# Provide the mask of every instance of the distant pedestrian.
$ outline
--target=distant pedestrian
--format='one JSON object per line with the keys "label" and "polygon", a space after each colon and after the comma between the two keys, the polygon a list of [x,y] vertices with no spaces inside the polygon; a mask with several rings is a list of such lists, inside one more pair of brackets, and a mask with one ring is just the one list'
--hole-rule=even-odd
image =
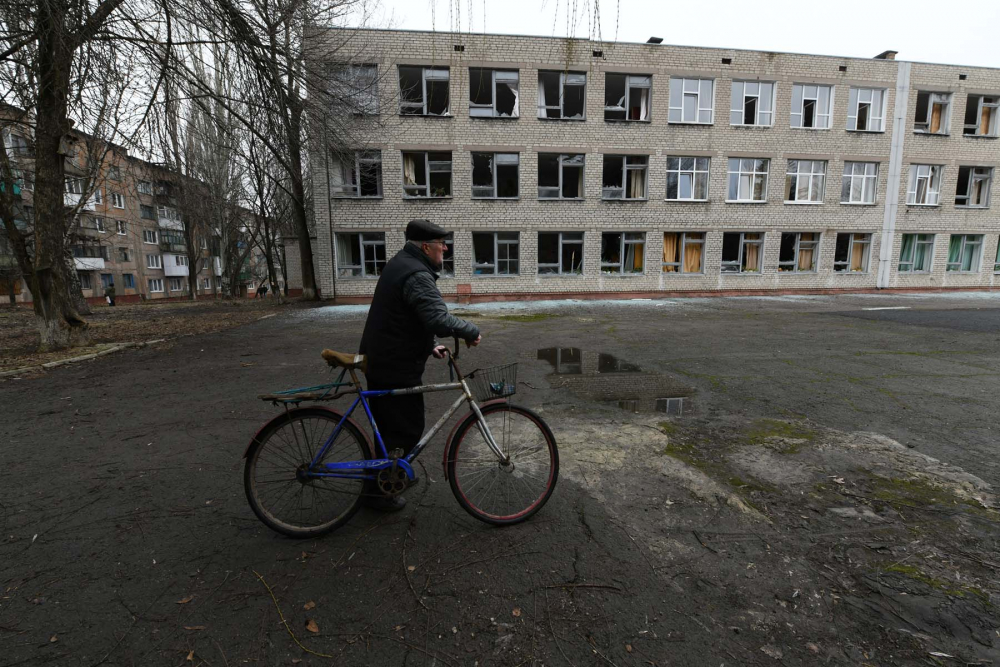
{"label": "distant pedestrian", "polygon": [[266,296],[268,289],[266,283],[260,285],[255,294],[255,298],[262,298]]}
{"label": "distant pedestrian", "polygon": [[112,307],[115,306],[115,297],[116,293],[115,288],[113,283],[109,283],[105,290],[105,295],[108,305]]}

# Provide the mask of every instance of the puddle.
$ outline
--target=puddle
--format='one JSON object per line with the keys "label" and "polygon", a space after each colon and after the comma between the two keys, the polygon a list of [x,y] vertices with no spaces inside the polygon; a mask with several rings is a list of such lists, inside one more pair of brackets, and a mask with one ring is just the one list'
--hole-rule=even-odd
{"label": "puddle", "polygon": [[674,376],[644,372],[639,365],[603,352],[592,352],[573,347],[567,348],[550,347],[537,349],[537,359],[548,363],[552,368],[552,387],[558,389],[566,389],[578,396],[587,400],[613,405],[624,411],[632,413],[657,413],[677,417],[688,416],[694,412],[695,406],[693,399],[694,389],[681,383]]}

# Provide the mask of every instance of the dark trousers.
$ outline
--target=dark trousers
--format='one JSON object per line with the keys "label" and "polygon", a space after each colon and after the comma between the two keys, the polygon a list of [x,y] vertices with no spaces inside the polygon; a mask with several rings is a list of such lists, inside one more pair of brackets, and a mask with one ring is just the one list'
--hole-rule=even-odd
{"label": "dark trousers", "polygon": [[[387,451],[397,448],[403,449],[404,456],[409,453],[423,435],[425,422],[423,393],[410,395],[374,397],[367,399],[374,419]],[[367,388],[373,390],[402,388],[392,383],[385,383],[369,380]]]}

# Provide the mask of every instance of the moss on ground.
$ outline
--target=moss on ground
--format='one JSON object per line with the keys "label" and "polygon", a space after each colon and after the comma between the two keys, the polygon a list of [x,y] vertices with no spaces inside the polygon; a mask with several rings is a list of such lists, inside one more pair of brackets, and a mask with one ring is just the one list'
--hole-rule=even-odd
{"label": "moss on ground", "polygon": [[[774,419],[758,419],[752,424],[748,433],[749,443],[755,445],[764,445],[780,453],[787,454],[794,454],[799,452],[803,443],[812,443],[817,437],[816,431],[798,423]],[[785,440],[780,446],[776,446],[771,438],[781,438]]]}
{"label": "moss on ground", "polygon": [[929,575],[916,566],[902,563],[893,563],[883,570],[886,573],[893,573],[921,583],[931,588],[955,597],[965,597],[970,594],[980,598],[984,601],[989,602],[989,595],[981,589],[973,586],[961,585],[933,577]]}

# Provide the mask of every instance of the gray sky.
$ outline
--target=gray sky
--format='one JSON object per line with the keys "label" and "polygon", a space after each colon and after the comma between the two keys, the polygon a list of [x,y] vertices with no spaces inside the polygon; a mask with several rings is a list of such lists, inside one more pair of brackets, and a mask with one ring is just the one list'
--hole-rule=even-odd
{"label": "gray sky", "polygon": [[[383,27],[448,31],[460,16],[462,32],[472,32],[566,36],[571,32],[580,38],[591,35],[595,2],[599,3],[601,37],[608,41],[620,41],[643,42],[654,34],[669,44],[781,51],[869,58],[887,49],[899,51],[898,59],[1000,68],[1000,1],[987,0],[972,4],[934,0],[854,0],[845,3],[828,0],[578,0],[381,0],[382,7],[373,24]],[[567,6],[576,8],[576,28],[567,30]],[[749,8],[761,7],[758,13]]]}

